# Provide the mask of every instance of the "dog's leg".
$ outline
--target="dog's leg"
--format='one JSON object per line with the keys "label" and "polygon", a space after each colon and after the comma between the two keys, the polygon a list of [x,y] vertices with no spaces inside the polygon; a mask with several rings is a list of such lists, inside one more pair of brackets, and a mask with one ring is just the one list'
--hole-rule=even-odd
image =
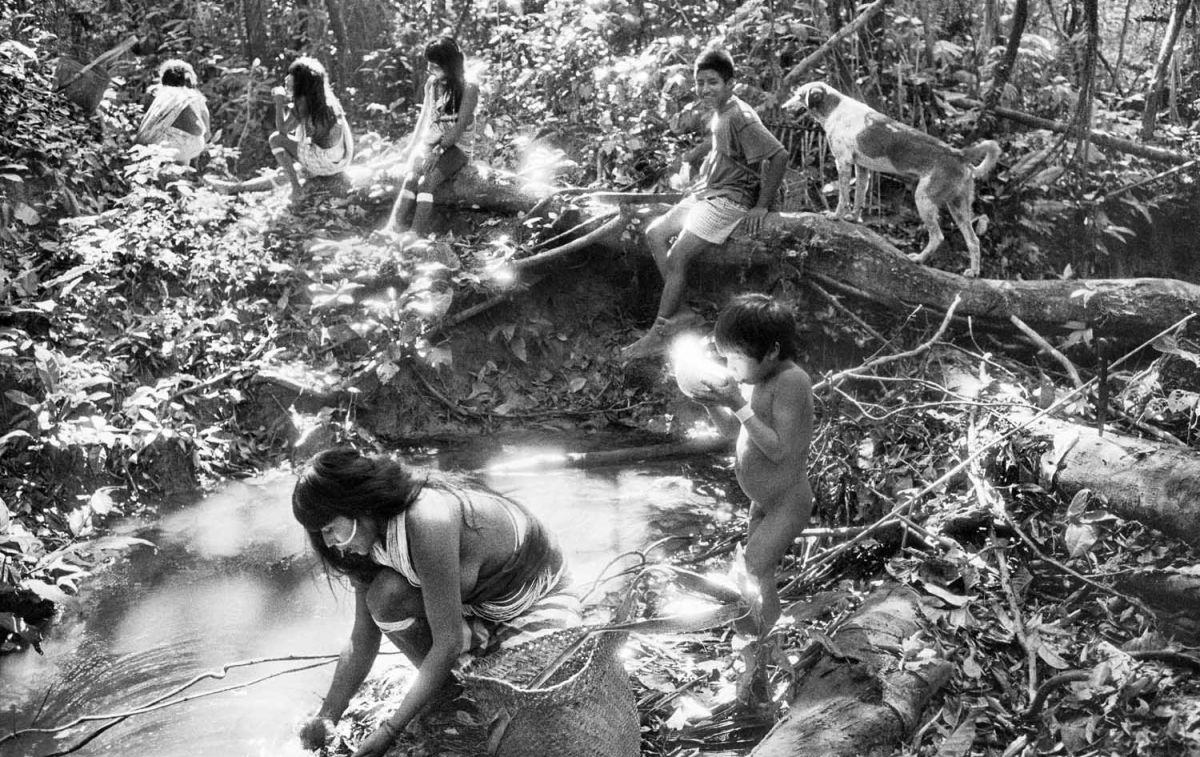
{"label": "dog's leg", "polygon": [[854,165],[855,175],[855,194],[854,205],[852,213],[853,220],[860,223],[863,221],[863,212],[867,195],[872,177],[872,172],[868,169],[860,165]]}
{"label": "dog's leg", "polygon": [[980,272],[980,243],[973,227],[971,215],[972,193],[968,191],[948,204],[947,208],[955,223],[962,234],[967,245],[969,256],[969,267],[963,271],[962,275],[966,277],[978,277]]}
{"label": "dog's leg", "polygon": [[929,189],[930,177],[926,176],[919,181],[915,191],[915,203],[919,214],[929,234],[929,239],[922,251],[918,254],[909,254],[910,260],[919,263],[923,263],[941,244],[944,238],[940,228],[938,206],[930,195]]}
{"label": "dog's leg", "polygon": [[835,161],[838,177],[839,200],[833,215],[840,219],[845,218],[850,204],[850,183],[854,164],[850,161],[835,157]]}

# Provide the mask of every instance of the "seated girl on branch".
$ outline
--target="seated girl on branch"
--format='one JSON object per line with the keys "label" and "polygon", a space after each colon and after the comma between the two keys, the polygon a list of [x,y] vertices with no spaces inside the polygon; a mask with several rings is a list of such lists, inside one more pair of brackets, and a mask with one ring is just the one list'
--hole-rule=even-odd
{"label": "seated girl on branch", "polygon": [[453,37],[442,36],[429,43],[424,51],[428,63],[424,97],[414,134],[400,161],[403,166],[402,185],[384,231],[407,232],[415,239],[427,235],[432,216],[434,191],[452,178],[470,161],[475,138],[475,113],[479,98],[479,85],[465,77],[465,55]]}

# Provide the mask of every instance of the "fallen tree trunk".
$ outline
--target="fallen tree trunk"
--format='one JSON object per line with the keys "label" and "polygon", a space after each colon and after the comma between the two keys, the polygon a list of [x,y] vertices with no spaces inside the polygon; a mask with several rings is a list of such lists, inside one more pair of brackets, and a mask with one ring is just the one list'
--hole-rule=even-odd
{"label": "fallen tree trunk", "polygon": [[[905,313],[919,304],[944,313],[957,295],[962,300],[956,314],[994,322],[997,327],[1010,329],[1013,315],[1045,334],[1068,333],[1071,322],[1086,324],[1096,337],[1108,337],[1119,342],[1149,339],[1187,316],[1200,311],[1200,286],[1179,280],[1148,278],[1020,281],[973,279],[911,262],[900,250],[866,227],[812,213],[787,213],[768,216],[765,225],[769,231],[758,240],[736,233],[725,246],[702,256],[697,265],[746,264],[791,264],[828,284]],[[595,241],[598,247],[617,247],[621,234],[611,233]],[[636,235],[632,244],[649,255],[643,238]],[[627,237],[619,243],[629,245]]]}
{"label": "fallen tree trunk", "polygon": [[919,630],[917,596],[910,590],[893,585],[874,591],[857,614],[833,636],[833,645],[840,654],[836,656],[827,648],[798,684],[787,714],[751,753],[751,757],[828,757],[890,754],[919,721],[922,710],[934,694],[948,681],[953,666],[945,660],[932,659],[918,667],[901,664],[900,648]]}
{"label": "fallen tree trunk", "polygon": [[[911,262],[897,247],[866,227],[812,213],[770,214],[765,223],[766,232],[756,239],[737,232],[727,244],[701,257],[696,265],[755,264],[790,264],[824,283],[905,313],[918,305],[944,312],[956,296],[962,299],[957,315],[985,321],[1000,329],[1010,330],[1013,316],[1045,335],[1062,335],[1082,324],[1097,337],[1106,337],[1122,343],[1147,339],[1200,309],[1200,286],[1179,280],[1153,278],[1014,281],[974,279]],[[527,212],[557,191],[579,194],[578,190],[560,190],[522,182],[521,178],[474,164],[439,195],[440,203],[508,212]],[[590,248],[650,254],[643,237],[620,219],[645,221],[667,210],[664,204],[633,207],[627,196],[618,198],[626,207],[602,226],[582,238],[513,262],[517,271],[534,273]]]}
{"label": "fallen tree trunk", "polygon": [[1032,424],[1031,432],[1047,436],[1050,445],[1042,455],[1043,473],[1046,485],[1057,489],[1069,497],[1085,487],[1105,498],[1111,511],[1150,526],[1195,546],[1200,546],[1200,454],[1193,450],[1106,431],[1102,437],[1094,428],[1048,418]]}
{"label": "fallen tree trunk", "polygon": [[[1186,153],[1157,147],[1112,136],[1101,132],[1085,130],[1074,124],[1055,121],[1004,107],[997,107],[992,111],[998,116],[1037,129],[1043,129],[1057,133],[1065,133],[1073,137],[1081,137],[1086,136],[1088,140],[1101,147],[1108,148],[1156,162],[1178,165],[1191,161],[1194,156]],[[968,97],[955,97],[949,99],[953,105],[974,108],[982,107],[983,103]]]}

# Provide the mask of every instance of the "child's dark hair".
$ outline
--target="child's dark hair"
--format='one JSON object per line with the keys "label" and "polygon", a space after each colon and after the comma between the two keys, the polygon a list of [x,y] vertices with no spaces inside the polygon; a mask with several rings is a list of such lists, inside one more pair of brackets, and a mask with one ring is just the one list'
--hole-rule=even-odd
{"label": "child's dark hair", "polygon": [[169,59],[161,64],[158,71],[161,84],[165,86],[184,87],[196,88],[198,81],[197,76],[192,66],[185,61],[178,59]]}
{"label": "child's dark hair", "polygon": [[441,36],[427,44],[424,55],[428,61],[440,66],[446,73],[448,91],[443,106],[443,111],[448,114],[457,114],[460,108],[465,88],[465,56],[455,39],[449,36]]}
{"label": "child's dark hair", "polygon": [[727,51],[720,49],[707,49],[696,58],[694,65],[694,71],[709,70],[716,72],[725,82],[734,78],[735,74],[734,62],[731,56]]}
{"label": "child's dark hair", "polygon": [[329,147],[321,143],[323,138],[336,124],[342,113],[340,104],[329,88],[327,75],[324,66],[316,59],[306,55],[293,61],[288,70],[293,79],[293,100],[298,101],[302,98],[306,101],[308,118],[312,123],[314,138],[318,145]]}
{"label": "child's dark hair", "polygon": [[796,321],[791,310],[765,294],[752,293],[738,296],[728,303],[718,317],[714,330],[715,341],[720,348],[735,348],[756,360],[762,360],[776,344],[779,348],[779,360],[795,359],[797,352]]}

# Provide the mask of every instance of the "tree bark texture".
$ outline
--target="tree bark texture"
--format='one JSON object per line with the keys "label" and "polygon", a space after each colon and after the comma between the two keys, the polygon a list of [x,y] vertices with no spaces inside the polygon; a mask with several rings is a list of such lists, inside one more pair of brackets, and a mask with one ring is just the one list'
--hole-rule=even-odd
{"label": "tree bark texture", "polygon": [[[1073,321],[1089,325],[1097,336],[1107,336],[1122,341],[1147,339],[1200,309],[1200,286],[1172,279],[1094,279],[1019,281],[972,279],[914,263],[882,237],[865,227],[811,213],[796,213],[768,217],[767,227],[781,230],[780,240],[766,242],[772,256],[804,266],[802,270],[826,277],[898,310],[908,310],[918,304],[945,311],[956,295],[963,298],[957,314],[1007,323],[1013,315],[1042,332],[1064,332],[1066,323]],[[719,255],[733,257],[747,254],[764,245],[737,234]]]}
{"label": "tree bark texture", "polygon": [[1140,522],[1196,546],[1200,546],[1200,454],[1193,450],[1106,431],[1102,437],[1095,429],[1078,424],[1044,418],[1031,427],[1032,433],[1046,436],[1050,445],[1042,456],[1044,484],[1058,490],[1068,497],[1085,488],[1107,499],[1109,510],[1126,518]]}
{"label": "tree bark texture", "polygon": [[246,38],[246,54],[248,62],[257,59],[264,61],[268,59],[268,39],[265,15],[265,0],[243,0],[242,6]]}
{"label": "tree bark texture", "polygon": [[917,597],[911,590],[893,585],[874,591],[859,611],[831,637],[839,657],[826,648],[797,685],[787,714],[751,753],[751,757],[859,757],[863,755],[889,754],[920,721],[920,713],[933,695],[948,681],[953,665],[936,657],[919,665],[903,662],[896,651],[919,630]]}

